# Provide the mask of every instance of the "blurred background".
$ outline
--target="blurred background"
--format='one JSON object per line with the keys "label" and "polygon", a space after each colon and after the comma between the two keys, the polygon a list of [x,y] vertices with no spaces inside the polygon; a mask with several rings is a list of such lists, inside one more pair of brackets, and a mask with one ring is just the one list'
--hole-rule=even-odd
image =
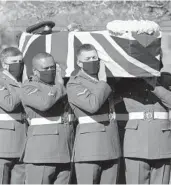
{"label": "blurred background", "polygon": [[132,19],[130,20],[138,19],[136,20],[146,19],[155,21],[160,24],[167,30],[171,31],[171,24],[167,21],[171,20],[171,1],[106,1],[56,1],[28,1],[22,0],[16,1],[12,1],[0,0],[0,45],[11,43],[16,43],[16,36],[26,29],[26,27],[44,20],[53,20],[56,24],[55,30],[61,30],[71,23],[74,22],[82,25],[84,30],[103,30],[108,22],[117,19],[125,20]]}
{"label": "blurred background", "polygon": [[29,26],[45,20],[50,20],[56,22],[56,27],[52,30],[58,30],[60,31],[64,29],[70,24],[74,22],[81,25],[83,30],[104,30],[108,22],[114,20],[120,19],[121,20],[129,20],[127,19],[136,20],[152,20],[156,22],[160,25],[163,32],[162,43],[162,47],[164,56],[163,60],[165,64],[167,70],[171,70],[171,65],[166,65],[170,63],[171,51],[171,1],[127,1],[123,0],[117,1],[83,1],[79,0],[75,1],[57,1],[28,1],[24,0],[14,1],[0,0],[0,51],[5,47],[9,45],[15,46],[18,45],[18,39],[23,31]]}

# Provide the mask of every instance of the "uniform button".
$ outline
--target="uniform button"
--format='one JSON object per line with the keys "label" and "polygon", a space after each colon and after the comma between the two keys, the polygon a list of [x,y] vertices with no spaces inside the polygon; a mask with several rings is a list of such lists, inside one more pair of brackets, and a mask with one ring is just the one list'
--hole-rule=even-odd
{"label": "uniform button", "polygon": [[144,99],[147,101],[148,101],[148,99]]}

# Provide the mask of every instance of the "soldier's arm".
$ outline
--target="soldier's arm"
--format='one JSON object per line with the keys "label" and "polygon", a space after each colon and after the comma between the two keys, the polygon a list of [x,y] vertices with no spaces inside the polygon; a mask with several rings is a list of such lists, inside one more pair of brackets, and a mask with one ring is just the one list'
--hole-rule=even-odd
{"label": "soldier's arm", "polygon": [[21,103],[21,101],[18,94],[13,86],[10,85],[4,82],[0,81],[0,107],[6,111],[11,112]]}
{"label": "soldier's arm", "polygon": [[30,82],[24,84],[21,89],[22,89],[21,95],[22,101],[24,105],[29,106],[36,109],[41,111],[45,111],[52,107],[59,99],[63,97],[66,93],[64,86],[61,84],[57,84],[51,87],[49,86],[42,86],[38,85],[38,82]]}
{"label": "soldier's arm", "polygon": [[171,91],[168,90],[161,86],[156,86],[154,89],[154,91],[152,91],[162,102],[166,107],[171,108]]}
{"label": "soldier's arm", "polygon": [[87,88],[76,79],[71,77],[70,80],[67,85],[67,93],[69,102],[74,105],[88,112],[93,113],[97,112],[106,100],[111,92],[111,88],[110,87],[107,83],[103,81],[99,81],[96,85],[94,83],[93,90],[91,90]]}

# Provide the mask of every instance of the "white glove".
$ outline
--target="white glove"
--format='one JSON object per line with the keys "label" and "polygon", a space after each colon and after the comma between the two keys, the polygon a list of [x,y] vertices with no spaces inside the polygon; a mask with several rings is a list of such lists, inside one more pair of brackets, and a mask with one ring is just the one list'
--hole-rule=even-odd
{"label": "white glove", "polygon": [[56,75],[55,84],[57,82],[63,85],[64,85],[64,81],[62,77],[60,65],[59,67],[59,64],[56,64]]}
{"label": "white glove", "polygon": [[100,60],[100,67],[99,71],[98,76],[99,81],[103,81],[107,82],[107,78],[105,69],[105,65],[103,60]]}

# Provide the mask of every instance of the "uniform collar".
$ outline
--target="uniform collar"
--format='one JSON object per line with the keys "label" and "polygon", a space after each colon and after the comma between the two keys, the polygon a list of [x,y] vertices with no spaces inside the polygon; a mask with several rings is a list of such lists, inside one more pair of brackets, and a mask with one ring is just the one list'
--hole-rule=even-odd
{"label": "uniform collar", "polygon": [[87,78],[94,82],[98,82],[99,80],[89,75],[82,69],[81,69],[78,74],[78,75],[83,77],[87,79]]}
{"label": "uniform collar", "polygon": [[10,84],[18,86],[21,86],[21,83],[16,80],[7,70],[3,70],[3,72],[2,72],[5,76],[4,75],[5,80],[7,78],[9,80]]}
{"label": "uniform collar", "polygon": [[32,75],[34,76],[30,76],[29,80],[31,81],[40,83],[46,85],[51,86],[55,85],[55,83],[51,84],[46,83],[42,81],[36,76]]}

